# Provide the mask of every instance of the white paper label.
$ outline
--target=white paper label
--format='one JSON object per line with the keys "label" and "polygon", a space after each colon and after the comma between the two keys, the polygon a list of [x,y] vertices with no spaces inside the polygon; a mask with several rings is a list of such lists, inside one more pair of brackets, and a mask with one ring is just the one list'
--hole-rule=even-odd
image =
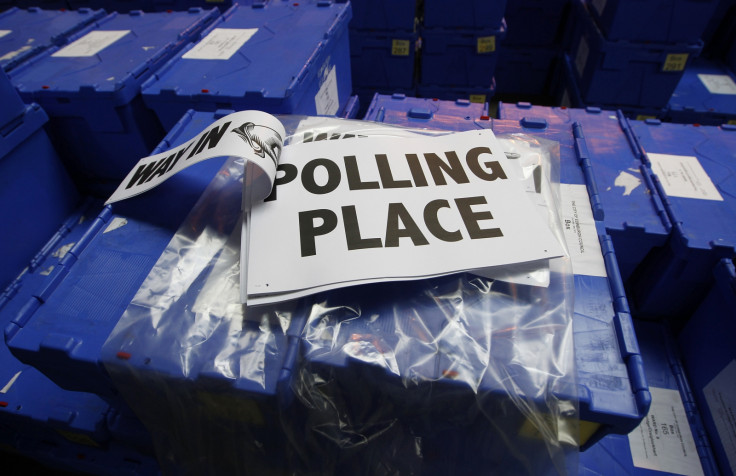
{"label": "white paper label", "polygon": [[698,74],[697,76],[710,93],[713,94],[736,95],[736,84],[730,76],[725,74],[720,75],[718,74]]}
{"label": "white paper label", "polygon": [[598,13],[600,15],[602,15],[604,9],[607,2],[607,0],[592,0],[592,4],[595,9]]}
{"label": "white paper label", "polygon": [[562,216],[565,238],[572,262],[573,274],[606,277],[607,275],[600,245],[587,190],[585,185],[565,184],[560,184],[562,204]]}
{"label": "white paper label", "polygon": [[183,59],[226,60],[230,59],[258,30],[257,28],[245,29],[234,29],[216,28],[195,46],[182,56]]}
{"label": "white paper label", "polygon": [[690,476],[703,475],[702,468],[697,450],[680,395],[678,390],[650,387],[652,402],[649,412],[639,426],[628,435],[630,448],[634,465],[641,468]]}
{"label": "white paper label", "polygon": [[13,32],[11,31],[13,30],[0,30],[0,38],[1,38]]}
{"label": "white paper label", "polygon": [[657,174],[667,196],[722,201],[722,197],[696,157],[666,154],[648,153],[647,155],[652,164],[652,171]]}
{"label": "white paper label", "polygon": [[339,107],[339,99],[336,74],[336,67],[333,65],[321,86],[315,98],[316,111],[318,115],[333,115],[337,114]]}
{"label": "white paper label", "polygon": [[727,456],[731,472],[736,474],[736,360],[735,359],[704,387],[704,394],[718,433],[720,441]]}
{"label": "white paper label", "polygon": [[131,30],[112,30],[108,31],[93,31],[75,41],[51,55],[54,57],[89,57],[97,54],[104,49],[113,44],[129,33]]}
{"label": "white paper label", "polygon": [[579,44],[577,53],[575,59],[575,64],[579,77],[582,78],[587,61],[588,60],[589,50],[585,37],[581,37]]}

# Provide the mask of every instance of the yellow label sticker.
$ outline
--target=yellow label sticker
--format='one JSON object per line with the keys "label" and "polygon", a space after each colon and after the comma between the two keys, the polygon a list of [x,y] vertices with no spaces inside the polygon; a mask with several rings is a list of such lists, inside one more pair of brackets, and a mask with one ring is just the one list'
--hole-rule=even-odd
{"label": "yellow label sticker", "polygon": [[410,40],[392,39],[392,50],[391,52],[392,56],[409,56],[410,52]]}
{"label": "yellow label sticker", "polygon": [[482,94],[471,94],[469,97],[470,102],[473,103],[485,103],[486,101],[486,95]]}
{"label": "yellow label sticker", "polygon": [[662,71],[667,72],[673,72],[684,71],[689,55],[686,53],[680,54],[676,54],[672,53],[667,55],[666,59],[662,68]]}
{"label": "yellow label sticker", "polygon": [[496,36],[488,36],[486,37],[477,37],[477,53],[481,54],[494,52],[496,49]]}
{"label": "yellow label sticker", "polygon": [[656,119],[656,116],[650,115],[637,115],[636,118],[636,120],[640,121],[644,121],[648,119]]}
{"label": "yellow label sticker", "polygon": [[732,119],[727,122],[727,124],[732,125],[736,125],[736,119]]}
{"label": "yellow label sticker", "polygon": [[68,440],[72,442],[88,446],[99,447],[99,444],[90,437],[86,435],[78,433],[66,431],[58,430],[56,431]]}

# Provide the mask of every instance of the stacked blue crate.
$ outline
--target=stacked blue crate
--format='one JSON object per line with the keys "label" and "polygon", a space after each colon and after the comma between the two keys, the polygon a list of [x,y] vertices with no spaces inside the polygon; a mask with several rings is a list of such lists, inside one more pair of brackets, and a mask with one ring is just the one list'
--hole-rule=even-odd
{"label": "stacked blue crate", "polygon": [[26,107],[4,71],[0,70],[0,102],[2,102],[3,106],[0,110],[0,126],[4,127],[12,121],[20,117],[24,114]]}
{"label": "stacked blue crate", "polygon": [[733,386],[736,382],[736,354],[733,343],[736,332],[736,320],[733,315],[736,308],[736,270],[733,259],[724,259],[717,264],[713,271],[714,283],[706,298],[701,304],[679,336],[679,342],[686,370],[694,391],[695,398],[701,410],[706,428],[722,474],[731,475],[736,474],[736,449],[733,436],[733,420],[736,390]]}
{"label": "stacked blue crate", "polygon": [[[335,115],[344,108],[351,94],[351,77],[349,67],[348,25],[351,15],[350,5],[321,1],[309,3],[270,2],[243,6],[235,5],[206,30],[201,41],[186,48],[143,84],[143,99],[155,111],[165,128],[170,129],[188,109],[212,112],[219,109],[257,109],[272,113],[322,115]],[[220,42],[226,42],[227,48],[219,48]]]}
{"label": "stacked blue crate", "polygon": [[425,128],[462,131],[475,129],[475,121],[489,120],[487,103],[473,103],[466,99],[458,99],[454,101],[441,101],[437,99],[423,99],[408,97],[400,92],[390,96],[377,94],[372,99],[365,116],[365,120],[369,120],[418,128]]}
{"label": "stacked blue crate", "polygon": [[[610,237],[601,229],[598,234],[605,263],[607,277],[575,274],[575,287],[582,292],[576,294],[573,328],[577,370],[577,383],[580,389],[580,411],[582,444],[590,445],[607,433],[625,434],[636,426],[647,411],[649,396],[630,316]],[[376,95],[365,119],[407,126],[452,130],[471,130],[481,128],[491,128],[498,134],[524,133],[559,142],[561,159],[561,182],[596,189],[591,183],[592,177],[583,172],[592,166],[580,124],[552,125],[543,120],[491,120],[486,117],[467,118],[467,111],[450,102],[438,102],[430,117],[416,118],[411,112],[414,108],[427,109],[426,100],[413,98],[395,99]],[[590,204],[595,210],[595,201]]]}
{"label": "stacked blue crate", "polygon": [[418,35],[415,28],[417,4],[417,0],[406,0],[392,1],[356,0],[351,2],[353,9],[353,18],[350,24],[350,59],[354,92],[360,97],[361,104],[367,105],[375,92],[390,94],[397,92],[414,95],[416,86],[416,68],[418,61]]}
{"label": "stacked blue crate", "polygon": [[[424,21],[421,31],[421,58],[417,93],[423,97],[434,97],[444,99],[471,99],[471,95],[479,102],[486,102],[492,97],[495,91],[494,74],[499,54],[499,46],[506,34],[506,26],[503,16],[506,5],[506,0],[481,1],[477,0],[469,0],[460,5],[450,5],[440,0],[424,2]],[[486,96],[482,101],[479,96]]]}
{"label": "stacked blue crate", "polygon": [[[716,3],[673,0],[664,3],[668,5],[697,3],[703,10],[698,16],[706,17],[706,22],[693,22],[693,28],[679,28],[683,22],[691,22],[686,8],[659,8],[659,2],[626,1],[596,2],[586,3],[582,0],[574,0],[568,50],[573,69],[573,76],[584,104],[614,109],[620,105],[637,108],[664,108],[688,64],[699,55],[703,45],[699,38]],[[658,12],[669,11],[673,16],[664,15],[652,28],[644,28],[646,33],[659,34],[644,41],[638,39],[642,30],[630,27],[645,16],[635,10],[644,6]],[[606,30],[596,21],[608,18],[608,11],[622,12],[615,16],[615,23],[606,24],[611,32],[620,32],[613,25],[627,25],[615,39],[606,36]],[[591,12],[604,12],[605,16],[596,18]],[[634,4],[634,9],[623,8],[626,4]]]}
{"label": "stacked blue crate", "polygon": [[630,297],[640,317],[669,319],[678,328],[687,320],[703,298],[713,279],[711,271],[720,259],[736,257],[736,190],[733,178],[736,168],[736,125],[723,125],[719,127],[663,123],[657,120],[630,121],[631,128],[642,152],[642,160],[653,171],[653,181],[664,204],[672,226],[669,242],[635,272],[630,282]]}
{"label": "stacked blue crate", "polygon": [[11,71],[11,79],[24,99],[39,102],[51,117],[49,133],[67,167],[77,182],[86,191],[106,198],[139,159],[147,155],[164,134],[164,130],[154,113],[144,105],[140,93],[142,84],[187,44],[198,39],[203,29],[219,15],[217,10],[191,9],[185,12],[146,13],[134,11],[126,15],[114,13],[89,26],[71,38],[72,42],[63,48],[52,48]]}
{"label": "stacked blue crate", "polygon": [[245,5],[250,5],[253,0],[240,0],[236,2],[232,0],[67,0],[68,8],[73,9],[86,8],[104,8],[110,12],[127,13],[131,11],[138,10],[149,12],[155,12],[171,10],[174,11],[185,11],[193,7],[198,7],[208,9],[215,7],[223,12],[230,8],[234,3]]}
{"label": "stacked blue crate", "polygon": [[498,110],[498,118],[516,120],[541,118],[552,124],[563,124],[571,126],[576,122],[581,123],[585,132],[587,148],[591,161],[589,172],[592,178],[588,183],[595,183],[597,188],[588,190],[594,202],[594,210],[613,240],[623,281],[627,283],[636,268],[658,249],[666,244],[671,226],[662,202],[652,181],[650,167],[642,162],[642,154],[633,136],[627,120],[618,112],[602,110],[596,107],[581,109],[535,106],[528,103],[509,104],[501,103]]}
{"label": "stacked blue crate", "polygon": [[38,7],[32,7],[25,10],[14,7],[0,13],[0,65],[5,71],[9,71],[33,57],[55,46],[62,46],[68,42],[70,37],[94,21],[105,16],[105,11],[101,9],[94,10],[83,8],[75,11],[55,10],[43,10]]}
{"label": "stacked blue crate", "polygon": [[497,93],[501,96],[517,96],[534,97],[543,100],[551,95],[557,64],[562,53],[562,44],[563,32],[566,25],[570,0],[517,0],[507,3],[505,18],[508,30],[500,53],[495,75],[497,84]]}
{"label": "stacked blue crate", "polygon": [[[652,395],[652,406],[644,421],[628,435],[608,435],[590,448],[580,454],[579,470],[577,474],[584,476],[624,476],[628,475],[655,476],[674,474],[699,474],[714,476],[720,474],[703,423],[704,413],[702,405],[697,405],[695,400],[673,337],[666,326],[659,323],[636,321],[635,326],[644,365],[644,370]],[[660,432],[663,425],[668,430],[673,426],[675,431]],[[652,439],[648,437],[650,429],[656,433]]]}
{"label": "stacked blue crate", "polygon": [[669,101],[667,109],[667,119],[673,122],[684,123],[697,123],[707,125],[719,125],[728,123],[732,124],[736,123],[736,75],[727,68],[716,61],[710,61],[699,58],[688,67]]}

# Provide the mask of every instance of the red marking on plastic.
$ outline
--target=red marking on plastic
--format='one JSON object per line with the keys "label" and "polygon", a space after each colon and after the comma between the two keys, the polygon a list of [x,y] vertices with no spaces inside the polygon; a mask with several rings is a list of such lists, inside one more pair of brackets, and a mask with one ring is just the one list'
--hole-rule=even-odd
{"label": "red marking on plastic", "polygon": [[48,85],[44,85],[43,84],[42,89],[45,89],[43,90],[49,89],[49,86]]}
{"label": "red marking on plastic", "polygon": [[432,101],[437,101],[440,99],[436,98],[432,98]]}
{"label": "red marking on plastic", "polygon": [[296,6],[294,7],[301,5],[298,3],[299,2],[293,4],[293,6]]}
{"label": "red marking on plastic", "polygon": [[80,453],[78,454],[77,455],[77,459],[82,460],[84,460],[86,457],[87,456],[81,453]]}
{"label": "red marking on plastic", "polygon": [[447,370],[443,370],[442,373],[443,377],[453,378],[453,379],[459,376],[459,372],[455,371]]}
{"label": "red marking on plastic", "polygon": [[0,401],[0,407],[3,408],[4,408],[8,406],[8,402],[2,401]]}
{"label": "red marking on plastic", "polygon": [[568,108],[566,106],[562,106],[561,105],[560,109],[564,110]]}
{"label": "red marking on plastic", "polygon": [[693,127],[700,127],[700,124],[698,123],[693,123]]}
{"label": "red marking on plastic", "polygon": [[173,13],[173,10],[169,9],[165,11],[168,13]]}
{"label": "red marking on plastic", "polygon": [[204,93],[209,93],[209,89],[201,89],[201,92]]}
{"label": "red marking on plastic", "polygon": [[128,360],[131,358],[131,354],[127,352],[122,351],[118,351],[120,352],[117,352],[116,357],[123,360]]}
{"label": "red marking on plastic", "polygon": [[487,115],[482,115],[481,117],[480,115],[480,120],[486,121],[491,119],[490,118],[488,115]]}

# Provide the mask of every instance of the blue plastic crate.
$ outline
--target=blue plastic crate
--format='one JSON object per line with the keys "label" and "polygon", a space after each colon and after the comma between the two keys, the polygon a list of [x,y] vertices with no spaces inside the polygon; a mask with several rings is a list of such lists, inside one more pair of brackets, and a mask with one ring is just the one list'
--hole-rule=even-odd
{"label": "blue plastic crate", "polygon": [[540,118],[551,124],[563,124],[570,127],[577,122],[583,127],[591,167],[588,172],[592,178],[588,183],[595,183],[595,189],[588,189],[594,200],[594,210],[603,222],[607,232],[613,240],[620,271],[625,284],[639,264],[646,260],[648,255],[666,244],[671,226],[662,202],[651,179],[651,169],[641,161],[641,153],[633,138],[629,125],[620,112],[602,110],[596,107],[582,109],[536,106],[526,103],[511,104],[499,103],[498,118],[516,120]]}
{"label": "blue plastic crate", "polygon": [[624,40],[640,42],[675,43],[691,43],[699,41],[718,5],[718,0],[665,0],[661,1],[645,0],[587,0],[591,12],[607,38],[611,40]]}
{"label": "blue plastic crate", "polygon": [[34,104],[28,107],[20,118],[7,124],[0,131],[0,216],[4,230],[0,237],[0,289],[4,289],[13,280],[22,273],[34,256],[54,234],[79,203],[80,197],[42,127],[49,118],[40,107]]}
{"label": "blue plastic crate", "polygon": [[380,30],[393,32],[402,31],[412,32],[414,30],[416,13],[416,0],[383,0],[379,1],[373,0],[351,0],[353,12],[353,17],[350,23],[350,28],[354,30]]}
{"label": "blue plastic crate", "polygon": [[496,93],[500,95],[509,94],[514,94],[530,96],[544,96],[550,94],[550,88],[558,59],[561,55],[557,48],[548,46],[534,47],[510,47],[505,44],[499,53],[499,57],[495,71]]}
{"label": "blue plastic crate", "polygon": [[5,71],[9,71],[26,61],[54,46],[61,46],[67,43],[70,37],[91,23],[105,16],[105,11],[101,9],[95,10],[84,8],[75,11],[55,10],[43,10],[37,5],[24,10],[15,7],[0,13],[0,65]]}
{"label": "blue plastic crate", "polygon": [[613,104],[641,107],[664,108],[691,60],[698,56],[703,46],[702,42],[673,44],[655,43],[640,43],[608,40],[594,22],[582,0],[573,0],[576,25],[572,28],[573,32],[570,49],[570,56],[573,61],[574,73],[580,88],[582,100],[588,105]]}
{"label": "blue plastic crate", "polygon": [[412,88],[415,84],[416,50],[418,35],[413,32],[363,32],[350,30],[351,75],[355,89],[364,89],[369,88],[387,90]]}
{"label": "blue plastic crate", "polygon": [[472,103],[466,99],[460,99],[453,101],[441,101],[437,99],[418,99],[398,93],[390,96],[375,94],[363,119],[372,121],[403,125],[418,128],[463,131],[474,129],[475,121],[488,120],[488,103]]}
{"label": "blue plastic crate", "polygon": [[11,121],[21,116],[24,112],[25,106],[17,92],[4,71],[0,69],[0,102],[4,105],[0,111],[0,128],[4,128]]}
{"label": "blue plastic crate", "polygon": [[338,117],[346,119],[354,119],[358,118],[359,113],[360,109],[360,100],[358,95],[353,95],[355,96],[351,96],[344,108],[340,113]]}
{"label": "blue plastic crate", "polygon": [[450,2],[443,0],[424,0],[424,18],[423,23],[425,28],[468,29],[480,30],[487,29],[496,29],[500,28],[508,0],[466,0]]}
{"label": "blue plastic crate", "polygon": [[709,288],[712,277],[711,271],[721,259],[736,256],[736,192],[733,181],[736,164],[736,126],[726,125],[718,127],[663,123],[657,120],[630,121],[632,130],[644,154],[642,159],[652,170],[654,183],[663,201],[673,228],[668,244],[632,276],[630,297],[641,317],[669,319],[677,327],[688,319]]}
{"label": "blue plastic crate", "polygon": [[[144,100],[156,113],[166,128],[170,128],[190,108],[201,111],[257,109],[272,113],[320,115],[334,115],[343,108],[351,94],[351,80],[349,64],[348,25],[351,15],[350,5],[321,0],[315,3],[296,3],[274,2],[246,7],[235,5],[205,32],[203,41],[186,49],[143,85]],[[236,35],[238,50],[231,49],[217,59],[200,59],[211,56],[211,49],[206,46],[227,34]]]}
{"label": "blue plastic crate", "polygon": [[499,54],[498,51],[506,33],[506,27],[504,22],[497,28],[478,30],[463,30],[425,29],[421,31],[422,43],[420,84],[424,85],[458,87],[475,87],[488,84],[492,81]]}
{"label": "blue plastic crate", "polygon": [[708,125],[717,125],[729,123],[736,123],[736,75],[718,62],[713,62],[702,59],[697,59],[688,67],[669,101],[667,113],[667,119],[673,122],[686,123],[696,123]]}
{"label": "blue plastic crate", "polygon": [[[185,11],[193,7],[198,7],[208,9],[216,7],[223,13],[234,4],[233,0],[67,0],[68,8],[77,9],[85,7],[96,8],[105,8],[108,12],[128,13],[135,10],[140,10],[148,12],[155,12],[171,10],[176,11]],[[236,3],[243,5],[250,5],[254,0],[240,0]]]}
{"label": "blue plastic crate", "polygon": [[489,86],[482,86],[452,87],[438,86],[421,84],[417,86],[416,91],[417,95],[424,98],[435,98],[445,100],[467,99],[471,102],[476,103],[484,103],[489,102],[494,97],[496,86],[493,78]]}
{"label": "blue plastic crate", "polygon": [[569,10],[570,0],[512,0],[507,3],[504,16],[508,27],[507,35],[504,41],[504,46],[539,46],[548,47],[554,44],[561,44]]}
{"label": "blue plastic crate", "polygon": [[734,312],[736,308],[736,268],[733,261],[725,259],[718,263],[713,271],[714,283],[706,298],[698,308],[679,336],[679,342],[687,375],[693,387],[695,398],[699,406],[711,444],[722,473],[732,475],[736,473],[736,462],[734,458],[734,442],[729,425],[732,420],[730,416],[734,403],[734,386],[736,371],[736,353],[733,344],[736,327]]}
{"label": "blue plastic crate", "polygon": [[204,28],[219,15],[217,10],[192,9],[185,12],[111,14],[72,37],[74,42],[61,49],[50,50],[12,71],[11,78],[24,99],[40,102],[51,118],[49,133],[72,175],[84,190],[107,197],[138,160],[147,155],[164,135],[164,130],[153,112],[144,105],[140,94],[141,84],[187,44],[197,39]]}
{"label": "blue plastic crate", "polygon": [[[657,442],[660,457],[651,454],[649,464],[638,459],[638,467],[632,456],[632,448],[641,444],[641,440],[636,438],[629,442],[642,428],[637,428],[629,435],[609,435],[580,454],[579,470],[577,474],[584,476],[604,475],[617,476],[633,475],[650,476],[672,474],[673,469],[680,473],[686,473],[690,470],[695,471],[699,461],[703,474],[707,476],[715,476],[719,474],[711,448],[703,424],[701,406],[696,405],[673,338],[665,326],[660,324],[637,321],[635,325],[646,377],[651,388],[662,390],[666,398],[673,390],[678,392],[685,413],[678,416],[678,432],[671,437],[660,435],[661,441]],[[663,414],[653,395],[653,406],[655,422],[659,416],[659,423],[672,422],[672,414]],[[681,452],[670,453],[673,445],[685,445],[691,441],[695,444],[694,452],[686,456]],[[652,423],[652,415],[648,415],[642,426]],[[682,459],[672,459],[674,463],[670,463],[665,460],[676,455]],[[662,470],[649,469],[663,463]],[[694,448],[686,448],[686,452]]]}

